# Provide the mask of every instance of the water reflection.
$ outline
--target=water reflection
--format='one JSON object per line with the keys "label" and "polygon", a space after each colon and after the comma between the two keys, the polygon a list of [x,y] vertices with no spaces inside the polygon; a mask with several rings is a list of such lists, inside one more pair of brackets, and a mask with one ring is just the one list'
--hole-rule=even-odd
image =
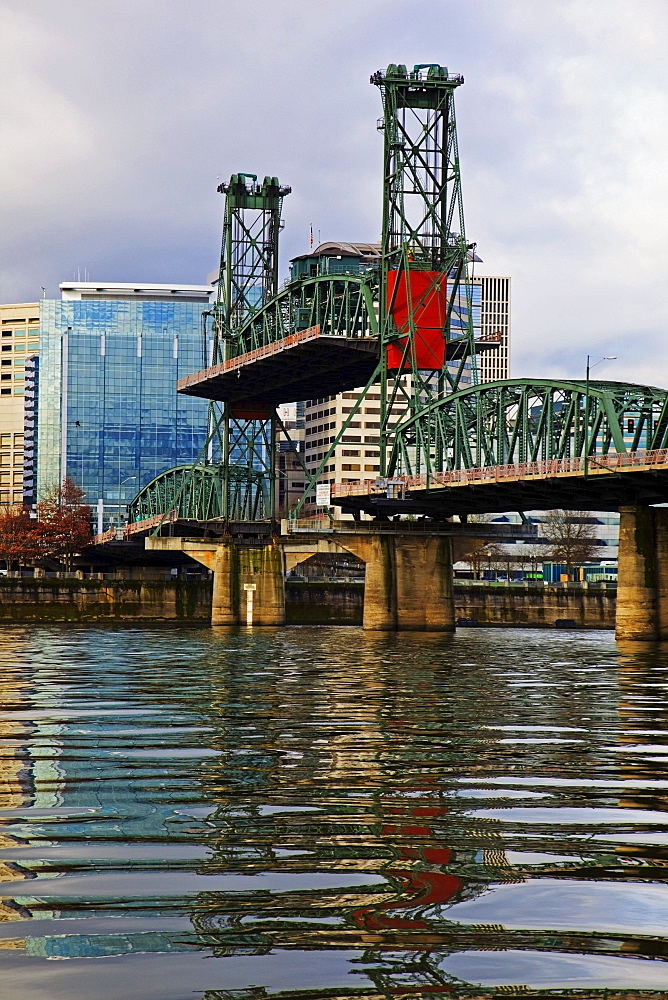
{"label": "water reflection", "polygon": [[0,834],[0,964],[9,997],[41,998],[281,998],[478,997],[508,993],[602,996],[665,997],[668,985],[666,857],[668,850],[665,677],[668,650],[616,646],[608,634],[471,631],[453,636],[374,635],[355,629],[250,630],[4,627],[0,636],[0,666],[3,693]]}

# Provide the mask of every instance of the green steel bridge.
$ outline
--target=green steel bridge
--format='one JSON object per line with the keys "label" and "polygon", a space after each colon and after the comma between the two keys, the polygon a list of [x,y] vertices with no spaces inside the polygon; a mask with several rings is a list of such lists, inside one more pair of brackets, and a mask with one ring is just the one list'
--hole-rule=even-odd
{"label": "green steel bridge", "polygon": [[454,99],[463,78],[436,64],[412,68],[394,64],[370,78],[381,94],[384,149],[382,186],[383,226],[376,258],[332,273],[331,260],[311,255],[309,272],[294,269],[290,280],[279,289],[277,263],[283,198],[291,191],[273,178],[238,173],[219,188],[226,198],[218,298],[208,317],[215,352],[210,366],[179,381],[178,392],[210,400],[210,434],[196,466],[170,470],[143,487],[129,508],[134,522],[174,513],[181,519],[236,521],[272,520],[276,513],[276,445],[279,432],[289,436],[276,411],[279,404],[358,391],[345,422],[326,442],[320,461],[303,469],[307,486],[294,514],[299,515],[369,393],[380,394],[379,431],[364,443],[378,448],[379,475],[370,481],[331,483],[331,504],[355,515],[424,514],[438,519],[459,514],[554,508],[612,510],[626,504],[655,504],[668,500],[668,391],[619,381],[522,379],[479,384],[476,358],[498,345],[475,335],[470,269],[476,251],[465,235]]}

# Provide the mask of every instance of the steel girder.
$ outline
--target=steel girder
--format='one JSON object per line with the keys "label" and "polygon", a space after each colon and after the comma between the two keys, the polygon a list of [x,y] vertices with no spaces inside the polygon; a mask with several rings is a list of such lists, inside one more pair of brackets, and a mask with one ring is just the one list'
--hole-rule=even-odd
{"label": "steel girder", "polygon": [[[178,517],[184,519],[207,520],[224,517],[230,520],[251,521],[269,517],[269,481],[267,476],[257,470],[243,466],[215,465],[181,466],[164,471],[141,489],[128,507],[130,522],[140,521],[176,510]],[[225,497],[225,484],[227,480],[227,497]]]}
{"label": "steel girder", "polygon": [[427,476],[437,472],[586,456],[594,467],[597,456],[668,448],[668,390],[618,382],[578,382],[522,379],[483,384],[451,394],[426,406],[394,429],[389,465],[390,474]]}

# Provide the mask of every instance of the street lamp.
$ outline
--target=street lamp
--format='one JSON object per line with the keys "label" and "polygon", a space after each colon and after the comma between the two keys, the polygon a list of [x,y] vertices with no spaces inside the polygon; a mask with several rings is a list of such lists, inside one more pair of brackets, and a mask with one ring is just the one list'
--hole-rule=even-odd
{"label": "street lamp", "polygon": [[118,521],[120,526],[121,520],[121,511],[122,507],[121,496],[121,489],[124,484],[130,481],[134,481],[138,478],[134,475],[133,477],[129,477],[120,482],[119,481],[118,500]]}
{"label": "street lamp", "polygon": [[590,371],[602,362],[610,360],[616,360],[618,356],[605,356],[592,363],[590,355],[587,355],[586,370],[585,404],[584,425],[584,459],[583,472],[584,478],[587,478],[589,467],[589,402],[590,380]]}

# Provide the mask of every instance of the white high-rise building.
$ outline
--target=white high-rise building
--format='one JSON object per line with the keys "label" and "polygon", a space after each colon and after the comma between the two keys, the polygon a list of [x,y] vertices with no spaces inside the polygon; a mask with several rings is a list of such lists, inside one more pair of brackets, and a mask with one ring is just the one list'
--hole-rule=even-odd
{"label": "white high-rise building", "polygon": [[510,278],[497,276],[475,276],[472,285],[480,287],[480,339],[498,343],[498,348],[482,351],[477,358],[477,362],[479,381],[483,383],[508,379],[510,374]]}

